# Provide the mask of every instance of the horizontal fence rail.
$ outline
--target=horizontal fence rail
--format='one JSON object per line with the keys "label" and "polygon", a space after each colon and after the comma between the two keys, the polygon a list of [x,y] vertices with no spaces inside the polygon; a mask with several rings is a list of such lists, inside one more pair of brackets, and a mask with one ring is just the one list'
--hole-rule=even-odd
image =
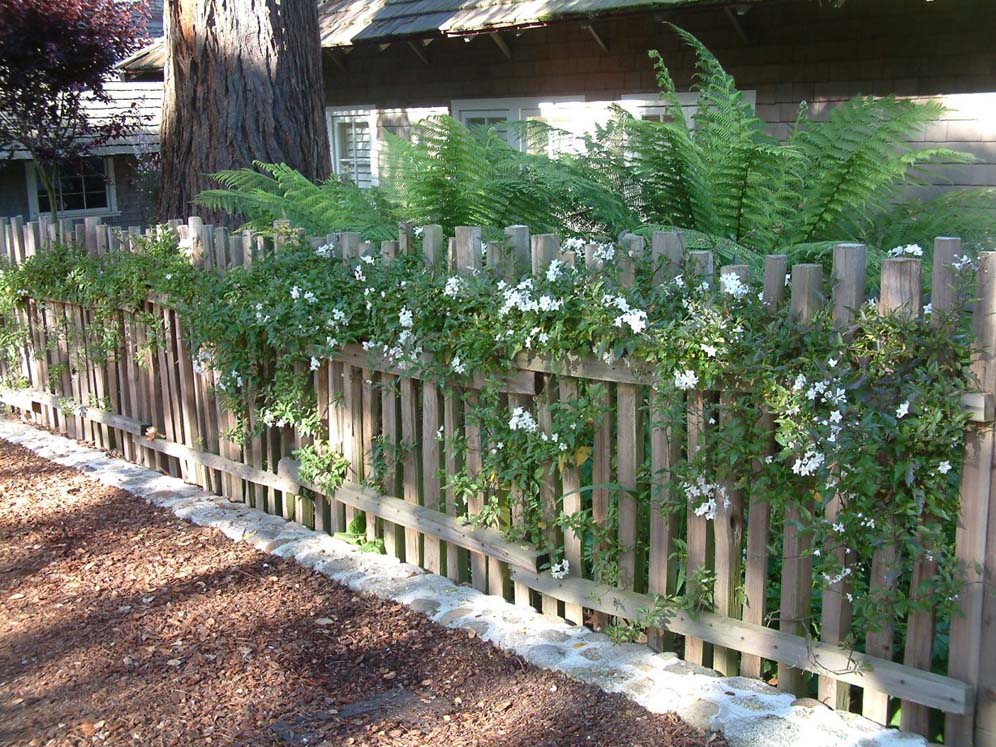
{"label": "horizontal fence rail", "polygon": [[[87,348],[91,311],[61,300],[25,299],[9,324],[25,332],[25,344],[3,375],[27,381],[27,388],[0,390],[0,400],[25,418],[238,501],[330,533],[349,531],[362,516],[366,541],[382,544],[384,551],[452,579],[579,624],[638,620],[678,586],[675,551],[684,546],[686,584],[697,568],[713,572],[715,584],[710,610],[664,609],[647,632],[648,643],[659,650],[680,641],[687,661],[711,666],[725,675],[768,676],[782,691],[804,694],[807,672],[818,678],[819,699],[886,724],[901,701],[903,728],[927,734],[931,709],[945,713],[947,743],[996,745],[996,661],[992,661],[993,571],[996,567],[996,516],[991,517],[996,379],[996,252],[980,258],[975,318],[977,391],[963,393],[960,404],[969,414],[956,541],[958,557],[967,574],[960,614],[951,619],[946,675],[931,670],[939,627],[934,615],[917,611],[900,620],[884,609],[882,629],[867,632],[864,652],[848,648],[852,607],[844,580],[828,585],[815,576],[803,516],[789,508],[777,523],[768,505],[744,500],[732,484],[714,519],[696,515],[683,496],[669,496],[673,511],[652,502],[646,515],[624,489],[611,496],[606,484],[633,490],[645,479],[693,459],[736,390],[686,392],[681,428],[660,425],[654,373],[621,360],[609,363],[590,357],[549,358],[522,353],[500,383],[504,406],[529,410],[547,434],[555,408],[576,398],[579,384],[600,381],[605,415],[595,425],[584,470],[571,459],[547,471],[537,496],[551,545],[562,546],[570,572],[565,579],[550,575],[544,550],[506,538],[516,512],[487,527],[471,520],[484,509],[485,495],[461,495],[449,478],[464,468],[471,476],[482,469],[481,455],[490,445],[472,417],[483,379],[470,376],[451,388],[397,366],[357,345],[346,345],[314,367],[312,384],[322,423],[314,437],[258,422],[250,409],[249,435],[242,444],[230,439],[238,423],[217,397],[215,372],[197,371],[181,318],[166,297],[147,297],[141,309],[116,312],[120,344],[106,360],[94,360]],[[820,265],[788,265],[785,256],[768,256],[760,279],[765,304],[782,304],[804,325],[827,305],[838,328],[845,329],[865,299],[866,249],[859,244],[836,245],[828,299]],[[133,241],[155,229],[112,229],[94,220],[27,223],[0,218],[0,255],[16,265],[56,241],[78,243],[93,254],[130,250]],[[250,263],[267,252],[280,251],[281,235],[229,234],[194,218],[170,223],[195,263],[218,272]],[[585,560],[585,538],[555,526],[555,517],[584,510],[620,542],[618,585],[600,583]],[[471,272],[508,255],[483,251],[480,229],[460,228],[448,243],[438,226],[426,226],[420,243],[428,259],[447,257],[452,273]],[[879,313],[920,309],[921,263],[904,257],[883,262]],[[505,229],[513,255],[529,258],[533,274],[544,273],[552,260],[598,266],[594,252],[563,253],[556,236],[531,236],[523,226]],[[349,462],[345,482],[328,492],[304,479],[293,452],[313,439],[327,442]],[[649,247],[632,235],[627,247],[712,276],[713,258],[710,252],[686,252],[680,233],[655,233]],[[936,311],[953,305],[951,266],[961,252],[957,239],[936,239],[931,302]],[[310,239],[315,246],[331,244],[343,259],[355,258],[371,250],[355,233]],[[416,249],[407,226],[379,252],[384,260]],[[397,453],[382,473],[374,468],[374,451],[387,445]],[[807,632],[814,588],[819,594],[818,641]],[[765,597],[773,569],[780,569],[780,598],[774,606]],[[914,586],[934,572],[923,557],[910,570]],[[747,280],[748,267],[733,264],[719,270]],[[149,345],[149,319],[157,323],[158,345]],[[762,414],[761,426],[774,433],[772,416]],[[831,522],[840,506],[829,503],[824,517]],[[905,631],[904,651],[896,643],[899,624]],[[889,548],[876,549],[873,570]]]}

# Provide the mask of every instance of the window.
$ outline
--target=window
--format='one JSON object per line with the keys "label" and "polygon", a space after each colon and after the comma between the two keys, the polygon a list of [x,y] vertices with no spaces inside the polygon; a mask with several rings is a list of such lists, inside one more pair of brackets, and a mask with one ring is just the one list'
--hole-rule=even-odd
{"label": "window", "polygon": [[557,116],[566,112],[565,107],[586,105],[575,98],[554,97],[547,99],[486,99],[453,101],[451,109],[453,117],[469,127],[481,126],[494,128],[496,132],[516,148],[526,152],[541,153],[546,152],[550,154],[561,149],[563,137],[549,137],[545,134],[532,133],[528,136],[522,128],[510,127],[505,123],[531,121],[542,122],[556,128],[573,129],[573,125],[583,125],[584,118]]}
{"label": "window", "polygon": [[[56,209],[59,214],[68,216],[91,215],[106,215],[117,211],[112,158],[108,157],[90,157],[75,165],[58,168],[51,176],[56,200]],[[33,216],[51,212],[50,198],[33,162],[28,162],[28,180],[29,207]]]}
{"label": "window", "polygon": [[376,111],[372,109],[331,109],[327,114],[332,155],[333,171],[348,178],[361,188],[367,188],[377,183],[377,170]]}
{"label": "window", "polygon": [[[647,121],[663,122],[668,120],[667,108],[659,96],[653,95],[629,95],[621,97],[620,106],[626,110],[636,118]],[[687,123],[693,126],[693,118],[698,102],[698,94],[694,92],[678,92],[678,97]],[[756,98],[756,91],[743,91],[744,101],[753,108]]]}

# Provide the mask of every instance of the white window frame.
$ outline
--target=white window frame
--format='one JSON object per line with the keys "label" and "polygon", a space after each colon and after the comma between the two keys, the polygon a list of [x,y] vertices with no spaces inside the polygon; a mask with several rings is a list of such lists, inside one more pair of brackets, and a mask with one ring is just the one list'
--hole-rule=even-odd
{"label": "white window frame", "polygon": [[[116,181],[114,169],[114,160],[112,156],[93,156],[104,160],[105,186],[108,204],[106,208],[58,211],[58,217],[63,218],[91,217],[98,216],[105,217],[119,215],[116,190]],[[34,160],[27,160],[25,165],[29,212],[32,219],[38,218],[41,214],[38,197],[39,181]]]}
{"label": "white window frame", "polygon": [[[483,117],[506,116],[508,122],[524,121],[528,113],[537,110],[542,111],[543,104],[584,104],[587,100],[582,96],[551,96],[547,97],[458,99],[451,101],[450,111],[453,118],[464,124],[468,118],[478,116]],[[525,150],[526,144],[521,138],[517,142],[509,143],[521,150]]]}
{"label": "white window frame", "polygon": [[[634,95],[623,95],[619,102],[620,106],[638,119],[642,119],[648,115],[666,115],[667,103],[657,94],[636,94]],[[694,123],[692,118],[698,102],[699,95],[693,91],[685,91],[676,93],[687,122],[690,126]],[[742,92],[744,97],[744,101],[753,108],[756,106],[756,90],[747,90]]]}
{"label": "white window frame", "polygon": [[333,171],[337,174],[342,174],[342,167],[340,160],[338,130],[337,125],[343,121],[366,121],[369,129],[370,143],[370,156],[371,186],[379,186],[379,172],[380,140],[378,126],[378,109],[372,106],[353,106],[349,107],[326,107],[326,120],[329,137],[331,156]]}

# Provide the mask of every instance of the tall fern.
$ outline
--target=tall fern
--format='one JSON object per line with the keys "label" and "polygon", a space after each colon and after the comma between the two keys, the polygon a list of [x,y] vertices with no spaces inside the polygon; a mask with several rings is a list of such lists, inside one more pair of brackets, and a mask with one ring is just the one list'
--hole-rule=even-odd
{"label": "tall fern", "polygon": [[350,182],[334,175],[320,184],[314,184],[297,171],[286,165],[254,162],[255,168],[223,171],[211,175],[226,188],[206,190],[199,194],[198,202],[213,210],[223,210],[246,217],[250,225],[259,230],[267,230],[276,219],[285,219],[315,236],[338,231],[357,231],[367,240],[390,239],[397,231],[392,209],[377,190],[360,189]]}

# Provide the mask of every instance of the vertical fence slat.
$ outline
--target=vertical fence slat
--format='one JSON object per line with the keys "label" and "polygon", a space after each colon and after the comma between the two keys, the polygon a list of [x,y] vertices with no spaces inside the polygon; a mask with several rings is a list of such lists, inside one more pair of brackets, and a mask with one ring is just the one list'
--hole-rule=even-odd
{"label": "vertical fence slat", "polygon": [[[802,514],[798,507],[790,503],[785,510],[783,534],[783,559],[779,630],[800,636],[806,632],[810,611],[810,600],[812,568],[809,539],[802,529]],[[822,286],[822,269],[820,265],[802,264],[793,266],[791,276],[791,315],[802,328],[807,328],[823,303]],[[778,669],[778,687],[780,691],[800,694],[802,685],[802,672],[779,662]]]}
{"label": "vertical fence slat", "polygon": [[[920,311],[920,296],[921,268],[920,261],[912,258],[888,258],[882,263],[879,311],[883,316],[894,314],[909,317],[918,316]],[[896,546],[888,542],[873,552],[869,593],[874,596],[877,592],[890,593],[895,584]],[[889,611],[878,618],[879,629],[866,631],[866,653],[891,661],[894,653],[894,613]],[[872,687],[866,687],[863,694],[862,711],[864,716],[879,723],[889,723],[889,698],[887,694]]]}
{"label": "vertical fence slat", "polygon": [[[567,453],[564,465],[561,470],[561,481],[563,500],[562,511],[569,516],[576,514],[582,510],[580,466],[576,463],[575,454]],[[570,576],[580,576],[582,565],[582,538],[569,528],[564,528],[564,557],[568,561]],[[576,380],[568,377],[559,377],[560,405],[570,407],[578,398],[578,386]],[[583,609],[580,605],[565,603],[565,618],[579,625],[583,623]]]}
{"label": "vertical fence slat", "polygon": [[[439,473],[441,466],[441,454],[438,433],[441,424],[439,388],[431,382],[425,380],[422,384],[422,473],[423,501],[425,506],[434,510],[440,510],[440,484]],[[438,538],[425,535],[423,544],[425,568],[434,573],[440,573],[442,566],[442,547]]]}
{"label": "vertical fence slat", "polygon": [[[526,521],[525,516],[524,504],[525,497],[519,487],[513,485],[510,489],[511,516],[513,525],[521,528]],[[513,582],[513,596],[515,604],[521,606],[529,606],[531,602],[529,588],[520,582]],[[532,398],[527,395],[515,394],[508,394],[508,404],[510,412],[517,408],[529,411],[532,406]]]}
{"label": "vertical fence slat", "polygon": [[[463,415],[462,402],[458,391],[448,388],[443,397],[444,427],[444,452],[446,481],[445,490],[445,512],[451,516],[461,515],[461,508],[457,491],[450,481],[450,476],[457,475],[462,467],[458,443],[463,425]],[[458,584],[466,576],[464,572],[469,562],[466,550],[452,543],[446,543],[446,576]]]}
{"label": "vertical fence slat", "polygon": [[[752,500],[748,508],[744,580],[744,599],[742,619],[746,622],[758,625],[765,624],[769,563],[768,545],[770,532],[771,505],[762,500]],[[787,260],[786,255],[768,255],[765,259],[762,298],[762,303],[768,308],[776,308],[784,301]],[[776,454],[776,445],[774,441],[774,419],[770,412],[761,412],[758,416],[758,432],[766,436],[766,450],[753,461],[752,472],[757,473],[763,469],[764,458]],[[761,678],[762,657],[745,653],[741,657],[741,676]]]}
{"label": "vertical fence slat", "polygon": [[[400,397],[402,441],[403,498],[407,503],[419,504],[418,461],[419,456],[417,447],[418,433],[418,425],[417,382],[407,376],[400,380]],[[412,528],[405,528],[405,561],[414,564],[419,564],[420,559],[419,548],[419,532]]]}
{"label": "vertical fence slat", "polygon": [[[687,517],[686,526],[686,594],[693,599],[699,592],[697,576],[708,569],[711,534],[707,518],[695,514],[695,506],[688,503],[686,507]],[[693,462],[701,448],[705,445],[707,417],[707,401],[705,392],[697,389],[688,393],[686,409],[686,452],[688,461]],[[688,253],[688,272],[702,281],[711,282],[713,271],[713,256],[711,251],[693,251]],[[706,652],[704,642],[697,638],[685,637],[685,659],[695,664],[703,664]]]}
{"label": "vertical fence slat", "polygon": [[[864,302],[866,279],[866,247],[861,244],[838,244],[833,248],[832,289],[832,314],[835,328],[846,336],[855,314]],[[840,645],[847,637],[851,629],[852,607],[848,599],[851,583],[849,578],[845,577],[834,584],[823,586],[821,605],[821,642]],[[835,709],[847,710],[850,702],[850,686],[834,678],[821,676],[818,681],[818,696],[820,701]],[[837,494],[825,505],[824,518],[831,523],[835,523],[841,507],[841,497]],[[834,555],[835,560],[843,566],[850,560],[845,548],[829,546],[823,550]]]}
{"label": "vertical fence slat", "polygon": [[[652,389],[649,398],[651,478],[648,574],[648,593],[665,596],[676,592],[677,566],[672,560],[678,518],[674,502],[676,498],[670,484],[671,478],[670,472],[680,459],[682,430],[679,424],[665,421],[665,411],[670,403],[660,402],[656,389]],[[651,243],[651,254],[654,266],[654,284],[659,285],[669,282],[682,271],[684,260],[684,239],[680,231],[654,232]],[[661,629],[649,629],[648,644],[656,650],[670,650],[673,645],[673,635]]]}
{"label": "vertical fence slat", "polygon": [[[381,376],[381,444],[384,468],[383,489],[387,495],[396,497],[403,494],[399,488],[399,473],[397,463],[397,456],[399,445],[398,402],[398,392],[399,382],[398,377],[384,372]],[[403,557],[404,535],[402,527],[386,521],[383,524],[383,535],[386,554],[399,558]]]}
{"label": "vertical fence slat", "polygon": [[[739,601],[743,560],[744,514],[744,496],[735,479],[725,478],[722,482],[726,495],[724,500],[718,501],[714,523],[715,547],[715,606],[718,613],[727,617],[740,618]],[[713,668],[726,676],[733,676],[739,672],[739,656],[735,650],[716,646],[714,650]],[[733,418],[733,409],[737,394],[729,390],[721,393],[719,418],[721,424],[729,423]],[[731,265],[720,268],[721,275],[734,275],[744,283],[748,282],[748,268],[744,265]]]}
{"label": "vertical fence slat", "polygon": [[[465,393],[464,412],[464,428],[466,443],[466,470],[468,479],[475,480],[482,471],[482,441],[479,424],[474,419],[474,413],[479,399],[477,391],[469,390]],[[482,592],[487,591],[487,566],[485,554],[471,551],[470,558],[471,582],[474,588]],[[483,508],[484,496],[475,490],[467,498],[467,515],[472,517],[480,513]]]}

